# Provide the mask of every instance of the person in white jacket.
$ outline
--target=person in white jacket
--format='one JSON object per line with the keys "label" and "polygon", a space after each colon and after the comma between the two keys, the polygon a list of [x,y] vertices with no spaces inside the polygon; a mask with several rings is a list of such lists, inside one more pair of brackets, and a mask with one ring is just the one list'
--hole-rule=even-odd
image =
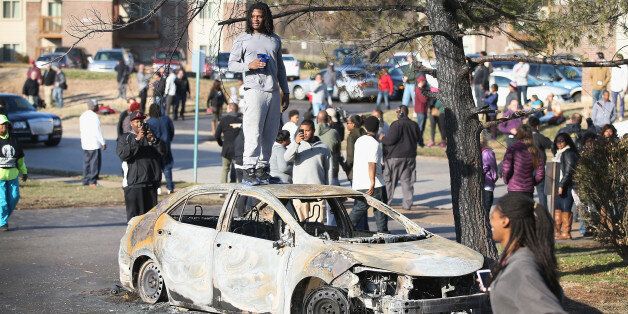
{"label": "person in white jacket", "polygon": [[173,105],[176,95],[176,86],[175,81],[177,77],[175,73],[171,68],[169,74],[166,80],[165,87],[165,94],[166,100],[165,105],[162,109],[162,116],[168,116],[170,112],[170,109]]}
{"label": "person in white jacket", "polygon": [[[625,101],[624,99],[628,91],[628,65],[625,64],[618,67],[614,67],[611,69],[610,92],[611,90],[611,101],[614,107],[619,103],[619,107],[617,112],[619,113],[618,118],[619,122],[623,120],[625,105]],[[624,57],[620,54],[617,54],[617,59],[621,60]]]}
{"label": "person in white jacket", "polygon": [[529,64],[524,62],[518,62],[513,68],[514,80],[517,84],[517,88],[520,94],[521,103],[520,104],[521,106],[526,103],[528,100],[527,96],[528,78],[527,78],[530,68]]}
{"label": "person in white jacket", "polygon": [[96,187],[101,167],[101,149],[106,149],[106,145],[101,131],[99,118],[97,114],[98,104],[96,100],[89,100],[87,104],[88,108],[80,117],[79,121],[81,145],[84,152],[83,175],[82,185],[88,185],[93,188]]}

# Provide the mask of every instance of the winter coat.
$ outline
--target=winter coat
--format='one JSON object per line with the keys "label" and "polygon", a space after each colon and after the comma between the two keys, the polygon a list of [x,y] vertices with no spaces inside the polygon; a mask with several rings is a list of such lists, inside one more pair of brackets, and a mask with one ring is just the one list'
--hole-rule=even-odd
{"label": "winter coat", "polygon": [[608,67],[595,67],[589,70],[589,76],[588,74],[589,81],[593,90],[605,90],[611,78],[610,71]]}
{"label": "winter coat", "polygon": [[[514,119],[503,122],[498,124],[498,128],[500,132],[507,135],[511,135],[510,130],[512,129],[516,129],[523,124],[521,117],[516,119]],[[513,111],[509,110],[508,110],[504,113],[504,117],[508,117],[514,113]]]}
{"label": "winter coat", "polygon": [[349,134],[347,138],[346,149],[346,166],[345,171],[349,180],[352,180],[352,172],[354,157],[355,143],[359,137],[366,134],[366,131],[362,128],[354,128]]}
{"label": "winter coat", "polygon": [[126,176],[127,188],[138,187],[150,187],[157,188],[161,182],[161,173],[162,157],[166,151],[164,143],[157,138],[153,144],[149,143],[145,137],[139,141],[135,140],[136,135],[133,133],[125,133],[118,138],[116,151],[121,160],[127,163],[128,169]]}
{"label": "winter coat", "polygon": [[188,79],[185,77],[183,79],[179,79],[179,78],[175,79],[176,91],[176,96],[181,99],[186,98],[190,93],[190,87]]}
{"label": "winter coat", "polygon": [[119,64],[115,66],[114,70],[116,71],[117,75],[117,82],[121,83],[126,84],[128,83],[129,75],[129,68],[124,64]]}
{"label": "winter coat", "polygon": [[55,71],[51,69],[44,72],[43,76],[43,80],[42,85],[47,86],[53,86],[55,81],[56,76],[56,72]]}
{"label": "winter coat", "polygon": [[163,142],[166,149],[162,160],[164,164],[168,164],[173,162],[173,158],[171,150],[171,144],[173,140],[175,133],[174,125],[171,119],[167,116],[162,116],[158,118],[150,118],[145,122],[148,124],[151,131],[155,136]]}
{"label": "winter coat", "polygon": [[238,113],[232,112],[228,112],[222,116],[219,123],[216,128],[215,138],[219,146],[223,147],[222,148],[221,156],[228,159],[233,159],[235,155],[235,143],[237,136],[241,133],[242,127],[242,115]]}
{"label": "winter coat", "polygon": [[498,178],[497,173],[497,169],[496,158],[494,152],[491,148],[487,147],[482,147],[482,158],[484,181],[484,188],[493,191],[495,187],[495,183]]}
{"label": "winter coat", "polygon": [[391,124],[388,134],[383,138],[382,143],[384,145],[385,157],[386,159],[391,158],[416,158],[417,144],[420,137],[420,130],[418,124],[414,121],[410,120],[407,116],[403,116]]}
{"label": "winter coat", "polygon": [[414,112],[417,113],[421,113],[426,114],[427,112],[429,98],[425,95],[424,96],[423,90],[417,87],[416,89],[415,87],[415,97]]}
{"label": "winter coat", "polygon": [[507,149],[502,164],[503,179],[507,186],[507,190],[510,192],[524,192],[533,193],[535,186],[539,184],[544,178],[545,174],[545,164],[539,155],[539,162],[535,170],[532,157],[532,156],[524,143],[520,141],[517,141]]}
{"label": "winter coat", "polygon": [[269,162],[270,166],[270,175],[278,178],[284,183],[292,183],[292,170],[293,168],[291,163],[286,162],[284,155],[287,149],[281,144],[275,142],[273,145],[271,155]]}
{"label": "winter coat", "polygon": [[379,91],[387,92],[388,94],[392,95],[394,91],[394,87],[393,82],[390,75],[388,74],[383,74],[385,75],[381,75],[378,81],[378,87]]}
{"label": "winter coat", "polygon": [[315,136],[308,142],[303,140],[298,144],[294,141],[288,146],[284,155],[285,162],[293,162],[293,171],[292,180],[294,184],[312,184],[329,185],[332,177],[331,157],[331,153],[329,149],[319,138]]}
{"label": "winter coat", "polygon": [[[38,96],[39,94],[39,83],[35,80],[28,78],[25,82],[22,89],[22,94],[28,96]],[[34,104],[35,106],[38,104]]]}
{"label": "winter coat", "polygon": [[562,152],[560,158],[560,179],[557,187],[562,187],[564,191],[574,186],[574,181],[573,179],[577,165],[578,157],[577,153],[571,148]]}

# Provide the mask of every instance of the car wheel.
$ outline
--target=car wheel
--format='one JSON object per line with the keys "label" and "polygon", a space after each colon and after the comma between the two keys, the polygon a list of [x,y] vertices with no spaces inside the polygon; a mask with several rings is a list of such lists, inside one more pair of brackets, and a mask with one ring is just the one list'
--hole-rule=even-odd
{"label": "car wheel", "polygon": [[61,139],[62,138],[58,138],[54,139],[50,139],[47,141],[43,143],[47,146],[56,146],[60,143]]}
{"label": "car wheel", "polygon": [[293,94],[296,100],[303,100],[306,98],[306,94],[301,86],[295,86],[293,90]]}
{"label": "car wheel", "polygon": [[345,294],[338,289],[328,286],[322,286],[311,291],[308,295],[306,299],[304,312],[308,314],[327,313],[350,313],[349,302]]}
{"label": "car wheel", "polygon": [[138,288],[138,293],[140,297],[145,303],[154,304],[165,298],[166,294],[164,281],[159,268],[153,261],[149,259],[142,266],[139,272],[137,288]]}
{"label": "car wheel", "polygon": [[340,102],[345,103],[349,103],[351,100],[351,98],[347,90],[341,90],[338,95]]}
{"label": "car wheel", "polygon": [[576,102],[581,102],[581,93],[579,92],[575,93],[574,94],[572,97],[573,97],[573,101]]}

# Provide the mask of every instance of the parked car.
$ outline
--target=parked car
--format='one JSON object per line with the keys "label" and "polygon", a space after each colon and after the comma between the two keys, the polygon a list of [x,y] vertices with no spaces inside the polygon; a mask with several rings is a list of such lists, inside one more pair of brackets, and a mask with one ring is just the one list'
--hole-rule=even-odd
{"label": "parked car", "polygon": [[[118,257],[121,283],[124,288],[137,293],[144,302],[152,304],[165,299],[172,305],[212,312],[297,313],[422,313],[480,311],[488,300],[488,294],[477,292],[474,274],[485,263],[482,255],[465,246],[429,232],[387,205],[367,195],[344,187],[320,185],[278,185],[246,186],[238,184],[201,185],[180,190],[143,215],[131,219],[121,240]],[[357,199],[363,201],[389,217],[390,234],[354,229],[346,210]],[[319,208],[323,203],[333,221],[325,219],[325,210],[300,219],[296,210],[300,204]]]}
{"label": "parked car", "polygon": [[228,79],[226,80],[235,79],[242,79],[242,73],[228,71],[228,65],[230,53],[228,52],[219,52],[215,59],[215,62],[213,68],[212,77],[215,79]]}
{"label": "parked car", "polygon": [[299,79],[300,77],[300,63],[293,55],[289,54],[283,54],[282,57],[286,71],[286,75],[289,80],[295,79]]}
{"label": "parked car", "polygon": [[[533,95],[537,95],[541,101],[545,101],[546,98],[550,93],[555,95],[555,102],[563,102],[571,99],[570,90],[561,87],[553,86],[547,84],[529,75],[528,78],[528,87],[527,92],[528,98]],[[498,84],[498,106],[502,107],[506,106],[506,98],[509,92],[509,85],[513,78],[512,71],[502,71],[494,70],[489,79],[490,84]]]}
{"label": "parked car", "polygon": [[[530,68],[529,75],[533,77],[547,85],[564,88],[570,91],[571,100],[575,102],[580,102],[582,93],[582,68],[571,66],[556,65],[531,63]],[[494,70],[501,70],[508,71],[512,70],[514,66],[517,62],[511,61],[497,61],[492,63]],[[566,59],[566,57],[559,57],[558,58]]]}
{"label": "parked car", "polygon": [[4,107],[8,118],[11,123],[11,132],[20,142],[35,143],[42,142],[49,146],[55,146],[59,144],[62,138],[62,123],[60,118],[56,115],[44,112],[38,112],[28,100],[19,95],[1,93],[0,100]]}
{"label": "parked car", "polygon": [[125,64],[128,66],[130,71],[134,71],[134,58],[132,54],[126,49],[122,48],[116,48],[112,49],[101,49],[94,55],[93,59],[88,66],[88,70],[93,71],[105,72],[110,71],[114,71],[115,66],[119,63],[120,60],[124,60]]}
{"label": "parked car", "polygon": [[68,56],[63,53],[47,53],[42,55],[35,61],[35,65],[39,68],[43,68],[45,65],[49,64],[54,67],[67,68],[74,68],[78,67],[78,64],[74,63]]}
{"label": "parked car", "polygon": [[88,58],[88,54],[84,48],[80,47],[75,47],[71,49],[68,47],[58,47],[53,51],[56,53],[66,53],[74,62],[78,67],[82,69],[86,69],[89,63]]}
{"label": "parked car", "polygon": [[170,63],[170,69],[175,70],[185,66],[185,55],[181,49],[177,49],[173,51],[172,48],[160,48],[155,51],[152,60],[153,65],[153,69],[155,72],[158,68],[167,66],[166,64]]}
{"label": "parked car", "polygon": [[[377,79],[373,74],[368,72],[363,67],[339,66],[336,70],[337,82],[331,97],[339,99],[343,103],[347,103],[351,101],[377,96]],[[288,82],[291,93],[295,99],[302,100],[306,99],[307,93],[311,91],[314,84],[314,75],[308,79],[302,79]],[[327,70],[325,69],[318,73],[324,76]]]}

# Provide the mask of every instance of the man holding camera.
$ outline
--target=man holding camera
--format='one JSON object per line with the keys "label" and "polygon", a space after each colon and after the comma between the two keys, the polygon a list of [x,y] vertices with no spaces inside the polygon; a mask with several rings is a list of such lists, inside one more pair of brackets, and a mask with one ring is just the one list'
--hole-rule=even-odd
{"label": "man holding camera", "polygon": [[126,183],[124,190],[125,203],[127,215],[127,221],[136,216],[144,214],[157,204],[157,189],[160,185],[161,181],[161,160],[166,151],[165,146],[150,130],[144,121],[145,117],[141,112],[137,111],[132,113],[130,117],[132,130],[130,132],[122,134],[118,139],[117,144],[117,153],[121,160],[127,163],[128,167],[124,174],[124,179]]}
{"label": "man holding camera", "polygon": [[[244,135],[243,170],[243,183],[248,185],[267,184],[270,180],[270,169],[269,162],[274,141],[280,126],[281,111],[287,109],[289,102],[289,90],[285,69],[282,58],[281,39],[274,31],[272,12],[266,3],[258,2],[251,5],[247,11],[246,32],[238,36],[234,42],[229,61],[229,71],[243,73],[244,99],[242,131]],[[279,88],[283,92],[281,96]]]}

